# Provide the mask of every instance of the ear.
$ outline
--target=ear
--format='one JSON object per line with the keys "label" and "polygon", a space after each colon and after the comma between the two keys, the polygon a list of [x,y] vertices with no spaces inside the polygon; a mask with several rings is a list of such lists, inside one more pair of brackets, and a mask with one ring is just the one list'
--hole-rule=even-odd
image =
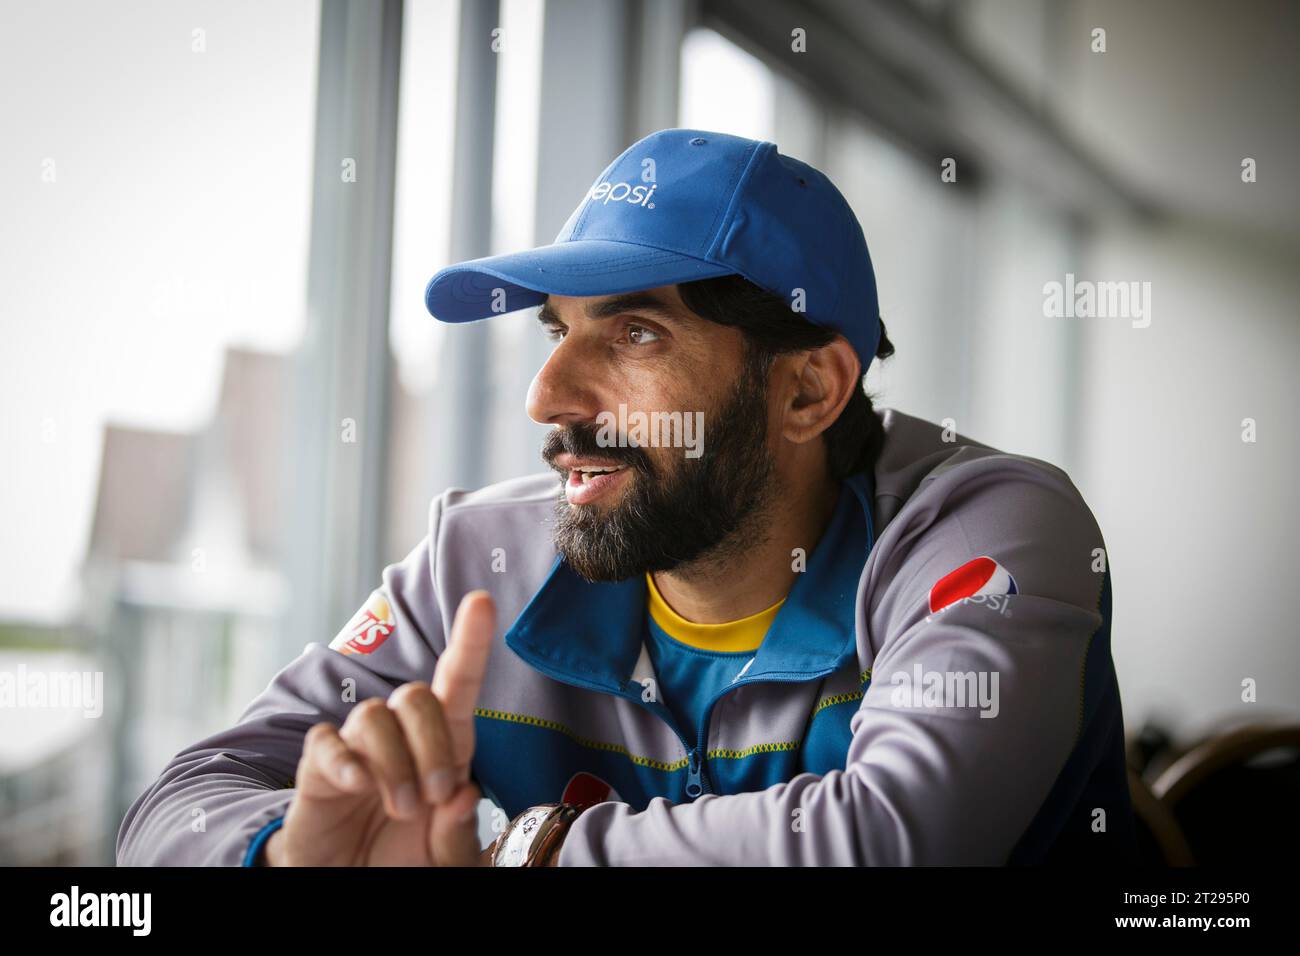
{"label": "ear", "polygon": [[832,342],[822,347],[797,354],[791,371],[794,377],[793,392],[784,415],[783,436],[792,442],[801,443],[811,441],[827,429],[839,416],[855,390],[862,387],[861,364],[856,352],[843,336],[837,335]]}

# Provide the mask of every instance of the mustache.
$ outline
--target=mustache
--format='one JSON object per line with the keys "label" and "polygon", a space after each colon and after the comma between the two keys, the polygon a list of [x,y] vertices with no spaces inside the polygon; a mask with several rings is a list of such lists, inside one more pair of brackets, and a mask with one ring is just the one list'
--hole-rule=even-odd
{"label": "mustache", "polygon": [[648,455],[643,449],[621,440],[614,446],[604,445],[597,440],[601,430],[595,425],[584,422],[557,427],[547,434],[543,442],[541,453],[543,460],[556,471],[565,472],[554,464],[554,458],[563,453],[581,457],[596,457],[615,461],[629,466],[648,477],[653,476],[654,469]]}

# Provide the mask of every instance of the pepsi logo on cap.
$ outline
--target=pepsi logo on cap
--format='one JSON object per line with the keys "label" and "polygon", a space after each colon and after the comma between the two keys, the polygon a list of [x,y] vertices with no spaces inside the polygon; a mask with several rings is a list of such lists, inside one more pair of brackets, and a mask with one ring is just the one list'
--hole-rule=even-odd
{"label": "pepsi logo on cap", "polygon": [[993,595],[1013,595],[1017,593],[1017,586],[1014,578],[1008,570],[990,557],[982,556],[973,559],[943,577],[931,588],[929,596],[929,607],[932,614],[962,599],[978,596]]}

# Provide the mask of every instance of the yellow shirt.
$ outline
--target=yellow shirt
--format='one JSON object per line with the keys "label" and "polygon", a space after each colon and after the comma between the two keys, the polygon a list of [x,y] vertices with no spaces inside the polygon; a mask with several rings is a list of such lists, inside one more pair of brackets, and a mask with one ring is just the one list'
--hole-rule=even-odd
{"label": "yellow shirt", "polygon": [[715,624],[695,623],[680,616],[667,604],[655,585],[652,573],[646,572],[648,591],[648,609],[655,623],[671,638],[683,644],[704,650],[719,652],[753,651],[759,647],[770,625],[784,602],[784,598],[763,611],[734,621]]}

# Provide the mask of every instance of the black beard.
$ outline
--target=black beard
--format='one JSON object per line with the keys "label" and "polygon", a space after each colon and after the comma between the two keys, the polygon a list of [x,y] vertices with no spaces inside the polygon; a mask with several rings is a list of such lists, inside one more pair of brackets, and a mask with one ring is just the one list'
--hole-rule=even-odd
{"label": "black beard", "polygon": [[630,485],[621,501],[603,513],[592,506],[569,506],[562,488],[556,506],[555,547],[576,573],[590,582],[627,580],[649,571],[704,570],[763,541],[766,518],[775,496],[774,464],[767,446],[767,366],[750,356],[729,399],[710,418],[710,429],[699,459],[687,459],[683,452],[669,475],[661,476],[644,450],[636,447],[603,447],[597,443],[598,427],[585,423],[558,428],[547,435],[542,456],[549,463],[561,452],[623,462],[630,466]]}

